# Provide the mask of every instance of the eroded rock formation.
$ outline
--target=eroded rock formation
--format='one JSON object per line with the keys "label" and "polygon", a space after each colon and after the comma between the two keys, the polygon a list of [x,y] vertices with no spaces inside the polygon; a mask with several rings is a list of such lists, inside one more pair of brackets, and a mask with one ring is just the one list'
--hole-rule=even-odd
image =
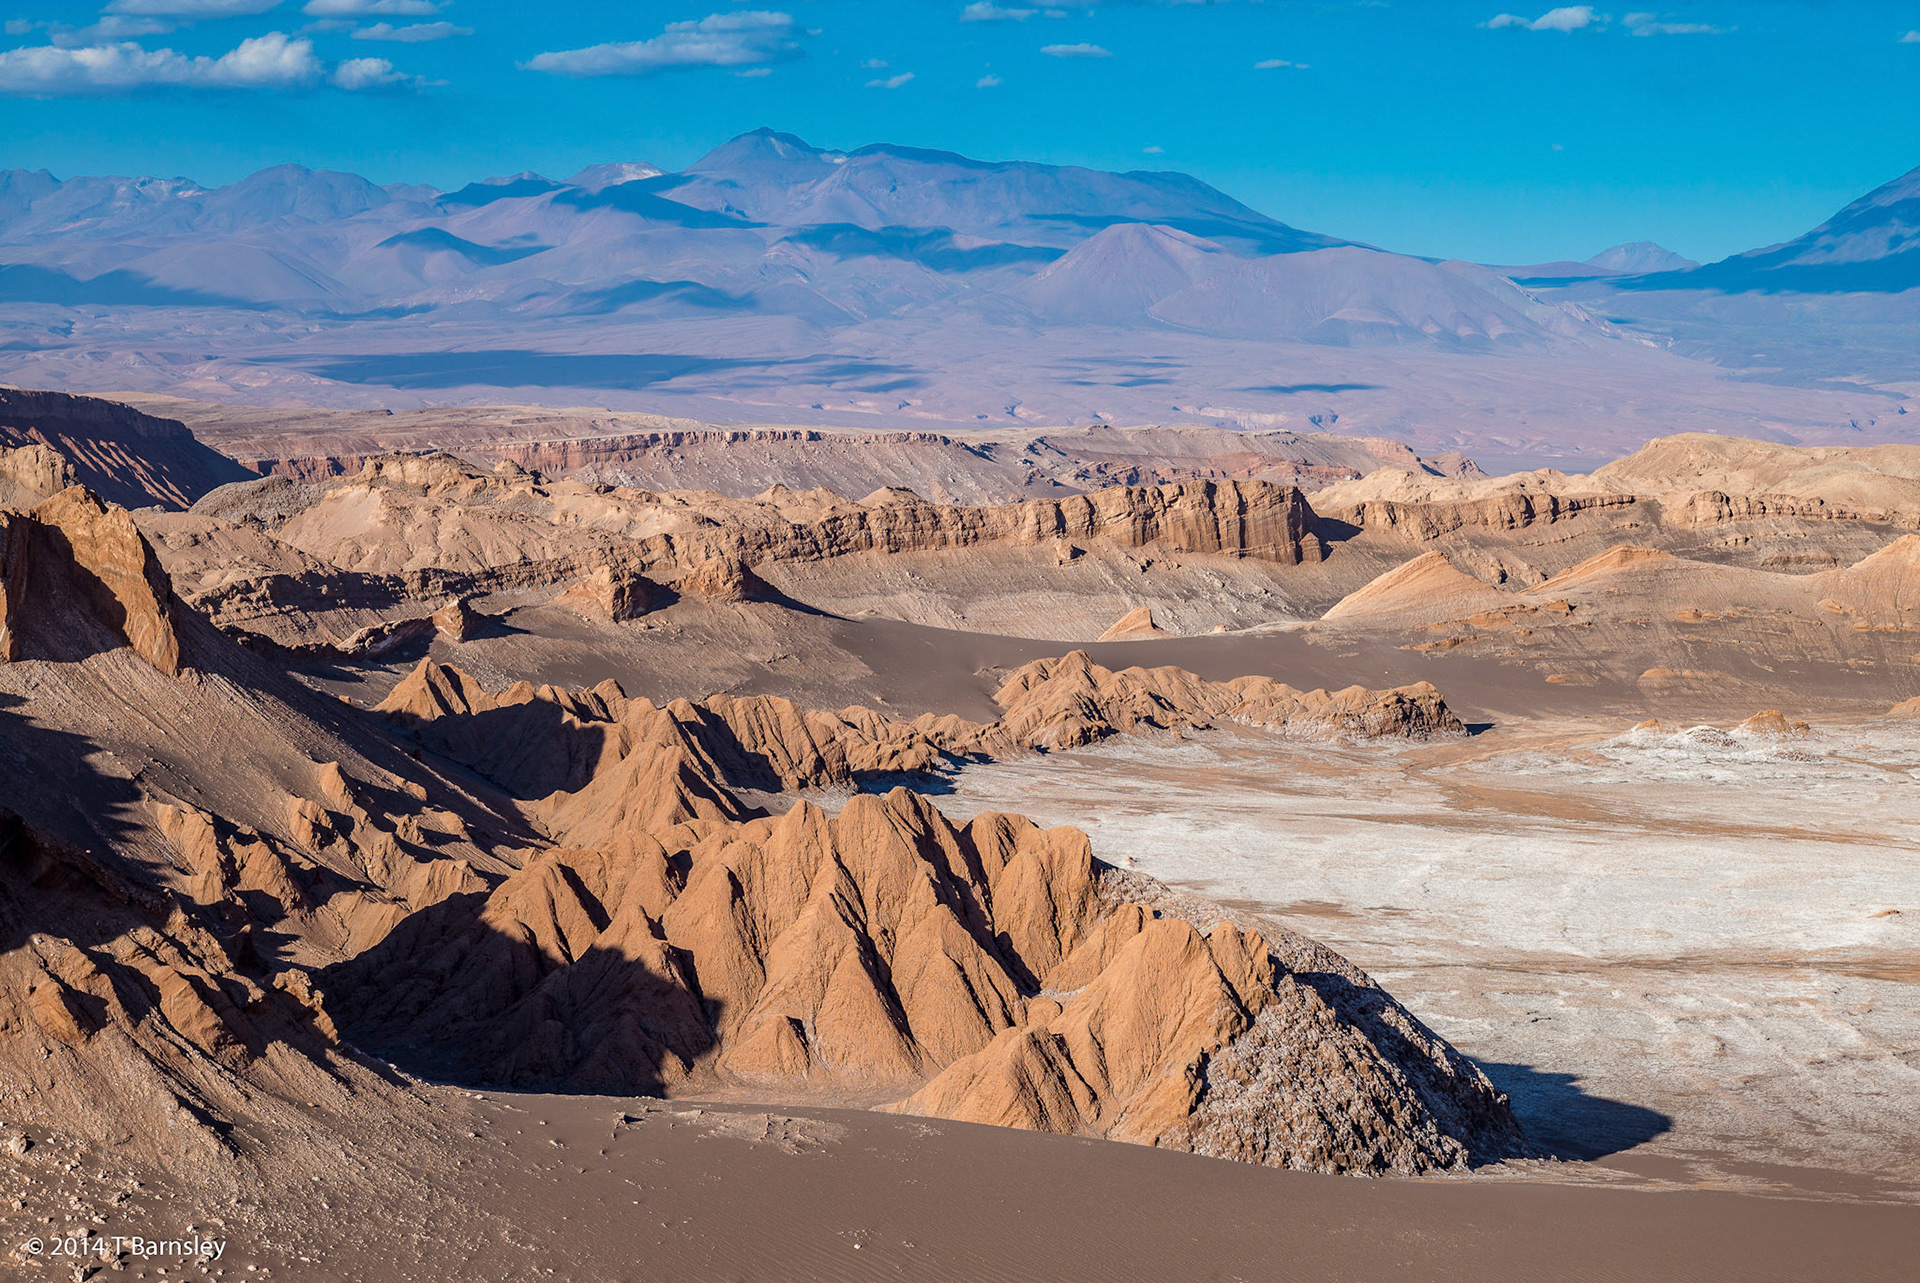
{"label": "eroded rock formation", "polygon": [[[1502,1100],[1475,1070],[1355,972],[1336,976],[1299,943],[1286,962],[1262,935],[1224,922],[1203,929],[1133,901],[1074,829],[1041,830],[1020,816],[984,815],[958,826],[908,788],[854,796],[834,815],[806,800],[765,815],[735,790],[845,783],[871,771],[932,766],[944,746],[1086,741],[1098,726],[1196,725],[1201,714],[1334,724],[1373,702],[1325,695],[1304,715],[1300,695],[1274,683],[1206,684],[1176,670],[1108,672],[1079,655],[1032,666],[1007,684],[1007,723],[890,723],[865,710],[810,714],[782,700],[721,698],[658,707],[617,692],[519,688],[491,696],[460,671],[424,661],[382,707],[427,743],[527,798],[554,845],[480,900],[450,899],[401,923],[380,945],[329,973],[326,986],[354,1037],[431,1073],[475,1082],[613,1092],[795,1090],[949,1117],[1217,1152],[1251,1161],[1329,1170],[1423,1170],[1518,1151],[1522,1143]],[[1352,1081],[1295,1098],[1293,1089],[1338,1064]],[[1393,1029],[1392,1047],[1375,1046],[1375,1027]],[[1451,718],[1432,696],[1428,722]]]}
{"label": "eroded rock formation", "polygon": [[0,659],[16,660],[31,646],[52,654],[83,655],[102,631],[169,676],[180,671],[180,645],[174,628],[171,585],[153,551],[124,508],[106,503],[84,485],[61,490],[26,513],[0,511]]}

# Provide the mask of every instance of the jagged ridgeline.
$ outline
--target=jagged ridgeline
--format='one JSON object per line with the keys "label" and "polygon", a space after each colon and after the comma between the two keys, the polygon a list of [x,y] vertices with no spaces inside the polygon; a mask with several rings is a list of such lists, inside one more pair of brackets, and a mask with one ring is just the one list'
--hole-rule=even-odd
{"label": "jagged ridgeline", "polygon": [[[1102,865],[1083,834],[1001,814],[955,825],[911,787],[883,787],[974,758],[1074,745],[1139,728],[1191,729],[1228,720],[1278,733],[1407,736],[1456,734],[1460,726],[1433,688],[1305,693],[1261,677],[1217,684],[1174,669],[1110,670],[1077,653],[1024,666],[1002,684],[999,720],[895,719],[863,707],[824,714],[769,696],[650,703],[619,690],[518,686],[492,694],[461,671],[426,660],[374,711],[319,695],[226,636],[176,595],[127,511],[69,485],[5,518],[9,662],[0,666],[7,813],[0,885],[0,1042],[15,1118],[117,1144],[193,1179],[238,1182],[276,1155],[332,1153],[329,1135],[376,1110],[400,1132],[430,1126],[433,1100],[354,1048],[378,1051],[403,1070],[465,1082],[583,1091],[726,1092],[773,1100],[799,1097],[1150,1143],[1316,1170],[1412,1171],[1487,1161],[1526,1150],[1506,1102],[1480,1072],[1353,967],[1303,938],[1185,909],[1161,887]],[[837,810],[792,793],[839,789]]]}

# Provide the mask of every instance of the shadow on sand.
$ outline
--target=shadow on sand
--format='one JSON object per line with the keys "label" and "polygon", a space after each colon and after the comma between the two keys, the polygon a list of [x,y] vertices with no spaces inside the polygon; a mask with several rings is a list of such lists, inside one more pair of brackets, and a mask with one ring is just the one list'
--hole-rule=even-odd
{"label": "shadow on sand", "polygon": [[1656,1110],[1588,1093],[1579,1084],[1578,1074],[1542,1070],[1526,1065],[1479,1060],[1480,1066],[1497,1088],[1507,1093],[1528,1137],[1554,1157],[1565,1160],[1592,1160],[1631,1149],[1670,1131],[1672,1119]]}

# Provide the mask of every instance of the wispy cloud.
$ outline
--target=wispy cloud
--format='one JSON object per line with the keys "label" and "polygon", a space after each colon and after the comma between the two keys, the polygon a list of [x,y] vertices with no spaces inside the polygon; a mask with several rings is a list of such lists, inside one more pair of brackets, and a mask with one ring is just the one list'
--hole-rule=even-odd
{"label": "wispy cloud", "polygon": [[199,19],[255,15],[276,7],[281,0],[112,0],[103,11],[110,14]]}
{"label": "wispy cloud", "polygon": [[980,2],[967,4],[960,14],[960,22],[994,22],[1025,21],[1038,11],[1032,8],[1006,7],[982,0]]}
{"label": "wispy cloud", "polygon": [[1900,37],[1898,42],[1908,44],[1920,44],[1920,29],[1910,30]]}
{"label": "wispy cloud", "polygon": [[526,69],[571,77],[651,74],[670,69],[705,67],[737,67],[798,58],[802,52],[793,37],[795,24],[789,14],[765,11],[742,11],[669,24],[661,35],[646,40],[605,43],[579,49],[541,53],[522,64]]}
{"label": "wispy cloud", "polygon": [[1730,29],[1702,23],[1663,21],[1657,13],[1637,12],[1627,14],[1623,20],[1630,33],[1637,36],[1678,35],[1704,35],[1727,34]]}
{"label": "wispy cloud", "polygon": [[898,89],[915,79],[915,72],[905,72],[887,78],[871,80],[866,83],[866,87],[891,90]]}
{"label": "wispy cloud", "polygon": [[1053,44],[1042,47],[1040,52],[1048,56],[1059,58],[1109,58],[1113,56],[1110,51],[1096,44],[1095,43]]}
{"label": "wispy cloud", "polygon": [[1143,154],[1156,156],[1164,154],[1164,148],[1158,145],[1150,145],[1143,148]]}
{"label": "wispy cloud", "polygon": [[1003,80],[998,76],[990,73],[979,78],[975,85],[976,89],[984,89],[997,87],[1003,84]]}
{"label": "wispy cloud", "polygon": [[1254,69],[1261,70],[1293,69],[1304,70],[1309,69],[1310,65],[1283,59],[1268,59],[1255,62]]}
{"label": "wispy cloud", "polygon": [[169,49],[148,50],[129,41],[72,48],[37,46],[0,52],[0,94],[54,97],[127,93],[156,88],[201,89],[290,89],[318,84],[325,72],[309,41],[274,32],[242,41],[236,48],[218,57],[184,55]]}
{"label": "wispy cloud", "polygon": [[1598,15],[1590,4],[1553,8],[1534,20],[1509,13],[1500,14],[1480,25],[1491,29],[1518,28],[1533,31],[1569,32],[1605,25],[1606,20]]}
{"label": "wispy cloud", "polygon": [[356,30],[351,34],[354,40],[417,43],[436,41],[450,37],[472,35],[473,31],[446,21],[410,24],[398,27],[383,21]]}
{"label": "wispy cloud", "polygon": [[438,12],[442,5],[435,0],[308,0],[302,9],[305,14],[316,17],[341,17],[422,16]]}
{"label": "wispy cloud", "polygon": [[[98,21],[86,27],[70,27],[55,23],[46,24],[50,42],[56,46],[73,47],[110,43],[171,32],[176,24],[170,21],[152,17],[103,14]],[[24,21],[16,32],[10,23],[8,34],[28,34],[36,24]]]}

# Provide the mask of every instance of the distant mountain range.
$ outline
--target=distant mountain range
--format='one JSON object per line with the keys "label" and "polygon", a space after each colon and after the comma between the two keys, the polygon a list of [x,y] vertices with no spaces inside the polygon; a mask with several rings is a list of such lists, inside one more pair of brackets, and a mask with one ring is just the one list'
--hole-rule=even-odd
{"label": "distant mountain range", "polygon": [[[1653,408],[1656,392],[1576,393],[1580,416],[1549,394],[1554,387],[1609,387],[1685,339],[1669,299],[1748,291],[1897,294],[1919,283],[1920,170],[1882,188],[1799,240],[1702,267],[1649,243],[1616,246],[1583,263],[1499,269],[1416,258],[1288,226],[1183,173],[1111,173],[878,145],[840,153],[765,129],[726,142],[678,174],[635,162],[595,165],[563,181],[528,172],[443,191],[284,164],[218,189],[177,178],[55,178],[44,171],[0,171],[0,378],[24,384],[343,404],[595,400],[717,419],[807,421],[886,415],[964,422],[1210,421],[1394,431],[1432,445],[1582,452]],[[1794,436],[1880,421],[1887,406],[1751,403],[1710,391],[1725,375],[1670,360],[1657,375],[1681,421]]]}
{"label": "distant mountain range", "polygon": [[1748,292],[1822,294],[1847,293],[1894,293],[1920,288],[1920,167],[1862,197],[1813,230],[1791,241],[1733,256],[1710,265],[1677,272],[1652,269],[1656,274],[1623,284],[1623,288],[1647,290],[1709,289],[1727,293]]}

